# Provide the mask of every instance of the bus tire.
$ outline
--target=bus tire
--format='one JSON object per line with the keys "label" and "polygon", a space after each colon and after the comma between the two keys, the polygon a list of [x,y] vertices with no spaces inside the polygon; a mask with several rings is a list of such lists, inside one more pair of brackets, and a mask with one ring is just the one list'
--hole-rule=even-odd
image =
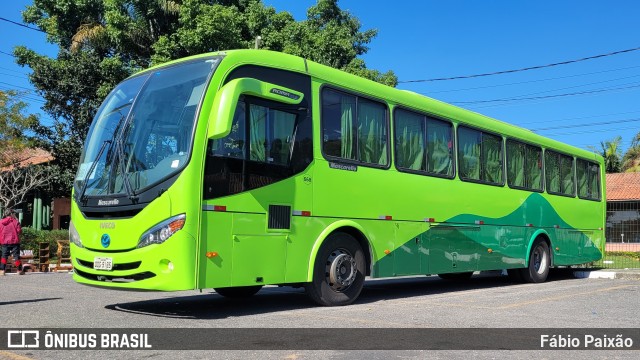
{"label": "bus tire", "polygon": [[356,239],[347,233],[338,232],[330,235],[320,247],[315,260],[313,271],[313,281],[305,284],[306,293],[317,304],[325,306],[341,306],[351,304],[359,295],[363,287],[366,270],[366,264],[364,252]]}
{"label": "bus tire", "polygon": [[249,297],[256,294],[263,286],[261,285],[256,285],[254,286],[246,286],[234,287],[216,288],[214,289],[218,294],[224,297],[231,298],[240,298]]}
{"label": "bus tire", "polygon": [[453,281],[464,281],[468,280],[472,277],[473,273],[472,271],[470,272],[450,273],[446,273],[438,274],[439,277],[444,280]]}
{"label": "bus tire", "polygon": [[524,282],[533,283],[540,283],[545,281],[549,273],[550,265],[550,259],[549,248],[546,242],[540,238],[539,238],[534,241],[529,258],[529,264],[527,268],[520,269],[522,278]]}

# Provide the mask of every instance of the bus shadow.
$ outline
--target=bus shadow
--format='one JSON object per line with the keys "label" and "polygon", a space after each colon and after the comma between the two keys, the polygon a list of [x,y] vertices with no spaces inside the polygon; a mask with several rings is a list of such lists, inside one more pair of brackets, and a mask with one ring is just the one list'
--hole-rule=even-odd
{"label": "bus shadow", "polygon": [[[214,292],[198,295],[181,296],[108,305],[104,308],[116,311],[156,317],[212,320],[305,309],[318,307],[305,294],[303,289],[299,288],[279,287],[266,287],[253,297],[238,299],[231,299],[223,297]],[[425,277],[415,277],[375,280],[368,280],[355,304],[372,304],[376,302],[425,296],[495,288],[503,288],[506,292],[510,286],[519,286],[507,277],[495,273],[476,275],[468,281],[448,281],[442,280],[435,276]],[[554,281],[574,279],[572,271],[552,271],[547,281]]]}

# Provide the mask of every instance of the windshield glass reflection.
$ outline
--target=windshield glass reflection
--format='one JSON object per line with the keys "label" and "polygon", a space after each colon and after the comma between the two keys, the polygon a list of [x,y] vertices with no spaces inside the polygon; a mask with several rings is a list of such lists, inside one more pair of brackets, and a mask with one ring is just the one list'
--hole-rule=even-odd
{"label": "windshield glass reflection", "polygon": [[186,165],[191,149],[197,109],[203,96],[209,76],[219,62],[220,58],[206,58],[192,61],[160,69],[131,78],[118,85],[105,100],[98,112],[90,129],[74,183],[77,193],[83,192],[85,196],[127,194],[131,197],[149,187],[177,173]]}

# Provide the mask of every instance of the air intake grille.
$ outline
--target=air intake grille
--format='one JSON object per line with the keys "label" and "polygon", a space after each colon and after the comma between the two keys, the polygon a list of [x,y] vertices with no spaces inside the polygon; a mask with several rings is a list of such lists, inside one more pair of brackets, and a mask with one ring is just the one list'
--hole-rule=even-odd
{"label": "air intake grille", "polygon": [[291,210],[291,206],[273,205],[269,205],[268,226],[269,229],[290,229]]}

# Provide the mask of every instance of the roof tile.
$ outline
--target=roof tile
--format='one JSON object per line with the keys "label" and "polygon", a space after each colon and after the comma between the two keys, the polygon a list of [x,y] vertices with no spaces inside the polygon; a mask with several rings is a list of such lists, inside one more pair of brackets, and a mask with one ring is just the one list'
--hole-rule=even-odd
{"label": "roof tile", "polygon": [[640,200],[640,173],[615,173],[613,174],[606,174],[606,197],[607,201],[639,200]]}

